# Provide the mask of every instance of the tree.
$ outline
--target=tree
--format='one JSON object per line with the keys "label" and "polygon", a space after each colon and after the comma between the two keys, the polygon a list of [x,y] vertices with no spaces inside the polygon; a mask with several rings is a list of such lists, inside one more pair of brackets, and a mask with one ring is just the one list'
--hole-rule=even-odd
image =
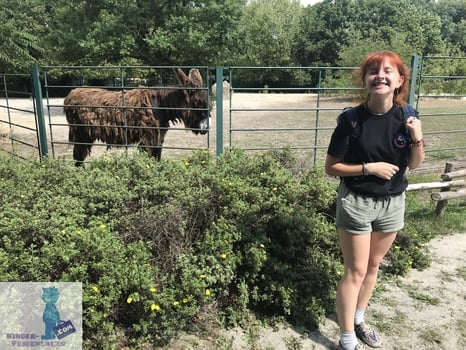
{"label": "tree", "polygon": [[460,54],[463,55],[466,53],[466,3],[461,0],[440,0],[434,3],[432,8],[434,12],[440,16],[442,25],[441,28],[442,37],[447,43],[449,52],[456,55]]}
{"label": "tree", "polygon": [[[293,50],[295,40],[298,33],[302,9],[298,0],[252,0],[246,7],[244,15],[241,20],[241,45],[237,45],[241,52],[235,65],[276,67],[297,66],[297,62],[294,57]],[[269,69],[253,71],[240,72],[236,84],[260,87],[293,85],[295,80],[299,80],[297,71],[274,70]]]}
{"label": "tree", "polygon": [[298,0],[252,0],[246,8],[243,18],[241,20],[243,47],[243,51],[240,63],[246,65],[269,66],[288,66],[296,64],[292,54],[293,44],[299,31],[299,23],[302,9]]}
{"label": "tree", "polygon": [[306,9],[304,22],[306,26],[302,31],[300,42],[304,48],[298,53],[302,64],[354,65],[358,63],[365,54],[376,49],[391,49],[405,56],[416,54],[433,54],[443,52],[445,47],[441,34],[441,18],[429,7],[424,5],[429,1],[387,0],[382,3],[376,0],[346,0],[336,1],[327,0]]}
{"label": "tree", "polygon": [[30,67],[35,64],[45,50],[40,40],[41,33],[45,31],[46,25],[43,7],[38,6],[36,0],[26,0],[22,1],[8,0],[4,0],[2,4],[2,11],[0,11],[0,21],[2,24],[0,27],[0,36],[2,39],[2,44],[0,47],[0,71],[12,73],[29,72]]}
{"label": "tree", "polygon": [[142,50],[144,46],[143,40],[149,20],[150,4],[136,0],[57,0],[50,9],[50,32],[46,39],[48,46],[53,49],[51,60],[54,64],[74,65],[139,64],[144,62],[145,57]]}
{"label": "tree", "polygon": [[154,20],[149,27],[148,32],[144,40],[147,45],[150,62],[158,65],[165,64],[188,65],[227,65],[234,62],[238,51],[238,36],[239,20],[246,2],[245,0],[201,1],[181,1],[159,1],[154,13]]}

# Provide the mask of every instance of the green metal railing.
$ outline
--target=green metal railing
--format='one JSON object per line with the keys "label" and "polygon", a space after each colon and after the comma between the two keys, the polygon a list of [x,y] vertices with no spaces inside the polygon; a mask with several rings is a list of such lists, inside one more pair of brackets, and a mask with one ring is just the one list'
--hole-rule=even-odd
{"label": "green metal railing", "polygon": [[[214,151],[220,156],[226,148],[232,147],[255,151],[287,147],[311,157],[314,164],[324,157],[329,138],[342,107],[355,105],[360,89],[349,86],[354,67],[219,67],[198,67],[202,72],[208,90],[214,80],[217,84],[215,100],[215,125],[201,143],[192,144],[174,143],[164,145],[164,149],[174,150],[211,149],[211,142],[215,142]],[[428,57],[413,56],[411,62],[412,79],[408,100],[420,113],[428,145],[425,151],[440,159],[456,157],[466,157],[465,135],[466,131],[466,57]],[[69,141],[56,138],[55,130],[67,128],[66,122],[56,122],[56,116],[62,113],[63,104],[52,101],[54,96],[64,96],[71,89],[84,83],[89,86],[102,85],[109,89],[123,90],[134,87],[135,81],[132,77],[143,76],[148,77],[142,83],[151,88],[177,84],[173,79],[173,67],[162,66],[68,67],[45,66],[32,68],[30,97],[34,105],[28,112],[35,116],[36,122],[34,130],[37,134],[38,157],[61,156],[56,147],[70,147]],[[21,127],[9,114],[15,109],[8,103],[10,98],[6,80],[8,76],[2,75],[4,104],[0,104],[0,111],[6,110],[8,117],[0,121],[6,128]],[[254,86],[254,75],[261,76],[255,81],[267,81],[268,76],[286,75],[296,77],[289,86],[281,86],[274,81],[262,86]],[[291,107],[284,102],[290,94],[302,96],[303,103]],[[60,76],[74,77],[76,84],[70,85],[60,83]],[[91,80],[110,76],[114,78],[97,84]],[[240,101],[239,96],[250,98],[252,103]],[[223,90],[223,81],[228,81],[228,89]],[[261,104],[261,99],[268,100],[270,104]],[[185,130],[172,126],[170,130]],[[341,81],[347,82],[348,86],[342,86]]]}

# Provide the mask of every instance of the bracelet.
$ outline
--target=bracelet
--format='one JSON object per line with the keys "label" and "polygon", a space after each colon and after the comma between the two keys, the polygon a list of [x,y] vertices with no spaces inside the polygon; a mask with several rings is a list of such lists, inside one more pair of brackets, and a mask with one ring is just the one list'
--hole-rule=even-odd
{"label": "bracelet", "polygon": [[415,142],[411,143],[410,147],[425,147],[425,142],[423,138]]}
{"label": "bracelet", "polygon": [[364,161],[362,164],[362,172],[363,176],[367,176],[368,174],[368,166]]}

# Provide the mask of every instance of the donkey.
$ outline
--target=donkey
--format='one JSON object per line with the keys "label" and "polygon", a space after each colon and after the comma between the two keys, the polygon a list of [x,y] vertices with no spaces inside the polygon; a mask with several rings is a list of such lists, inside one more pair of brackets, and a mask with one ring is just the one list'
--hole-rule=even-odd
{"label": "donkey", "polygon": [[210,119],[208,94],[198,69],[191,69],[188,76],[179,67],[175,71],[181,87],[165,88],[161,89],[139,88],[121,91],[114,91],[98,88],[88,88],[84,87],[74,89],[64,98],[64,111],[69,127],[69,142],[73,144],[73,156],[76,166],[82,166],[85,159],[91,152],[92,145],[96,141],[101,141],[109,147],[120,145],[136,144],[150,155],[160,161],[165,136],[171,123],[183,122],[185,127],[191,129],[194,134],[204,134],[208,132]]}

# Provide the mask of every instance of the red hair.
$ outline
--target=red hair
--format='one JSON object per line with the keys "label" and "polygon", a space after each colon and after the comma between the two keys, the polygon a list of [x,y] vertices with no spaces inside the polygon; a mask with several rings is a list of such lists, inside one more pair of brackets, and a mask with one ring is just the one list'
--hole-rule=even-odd
{"label": "red hair", "polygon": [[[389,60],[394,67],[398,70],[400,76],[404,77],[404,80],[402,84],[398,89],[398,91],[394,94],[393,101],[395,105],[401,106],[405,104],[404,99],[408,94],[409,88],[409,84],[410,72],[408,68],[404,63],[402,59],[399,55],[394,52],[390,51],[376,51],[366,56],[363,60],[358,71],[356,72],[357,76],[358,83],[361,87],[365,86],[364,82],[364,78],[367,74],[368,70],[374,67],[380,67],[385,60]],[[366,103],[369,98],[369,93],[366,97]]]}

